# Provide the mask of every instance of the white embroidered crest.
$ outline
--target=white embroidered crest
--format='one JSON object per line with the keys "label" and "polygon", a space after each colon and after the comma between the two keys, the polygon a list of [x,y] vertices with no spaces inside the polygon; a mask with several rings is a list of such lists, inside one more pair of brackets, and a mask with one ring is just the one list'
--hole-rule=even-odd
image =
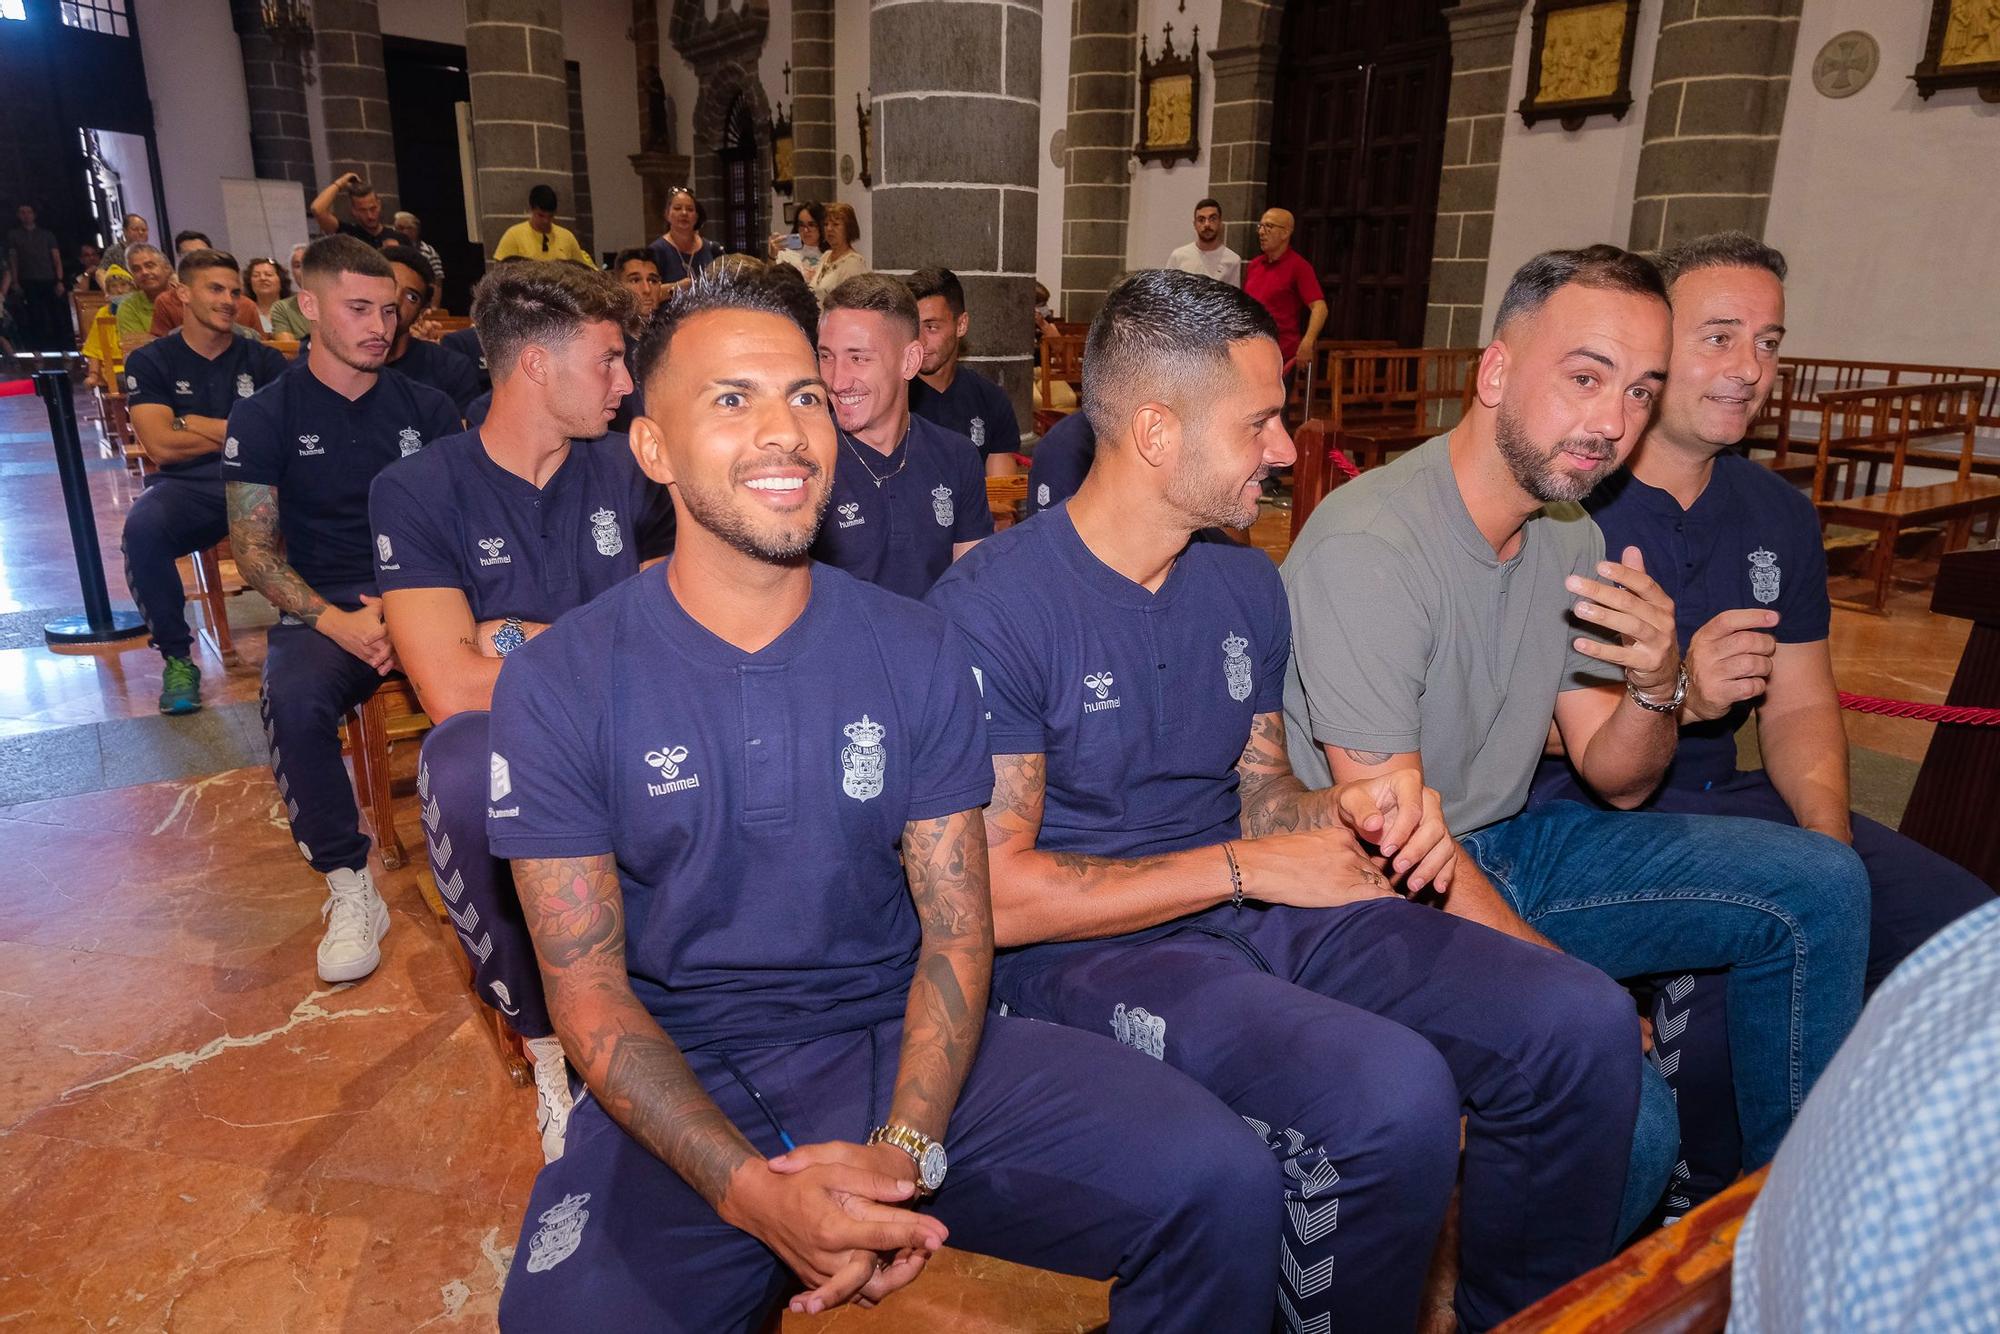
{"label": "white embroidered crest", "polygon": [[1134,1006],[1129,1008],[1122,1002],[1116,1005],[1112,1013],[1111,1026],[1116,1040],[1158,1060],[1164,1060],[1165,1020],[1142,1007]]}
{"label": "white embroidered crest", "polygon": [[422,449],[424,444],[419,431],[411,426],[398,431],[401,457],[406,457]]}
{"label": "white embroidered crest", "polygon": [[650,796],[661,796],[681,791],[700,788],[699,774],[690,773],[682,777],[681,766],[688,761],[690,754],[688,747],[681,745],[671,745],[647,752],[644,757],[647,763],[659,770],[665,782],[645,784]]}
{"label": "white embroidered crest", "polygon": [[1050,486],[1046,483],[1038,485],[1037,494],[1037,505],[1046,509],[1051,503],[1052,492]]}
{"label": "white embroidered crest", "polygon": [[1121,707],[1120,699],[1109,694],[1116,679],[1110,671],[1088,673],[1083,679],[1085,689],[1095,695],[1094,699],[1087,698],[1084,707],[1086,713]]}
{"label": "white embroidered crest", "polygon": [[510,992],[503,980],[496,979],[490,982],[489,986],[496,995],[499,1002],[499,1008],[505,1013],[511,1016],[519,1015],[518,1008],[513,1005]]}
{"label": "white embroidered crest", "polygon": [[238,439],[232,436],[227,438],[224,445],[224,458],[233,460],[238,457],[240,445]]}
{"label": "white embroidered crest", "polygon": [[1777,555],[1761,547],[1748,555],[1752,594],[1757,603],[1768,604],[1776,601],[1780,594],[1781,571],[1777,564]]}
{"label": "white embroidered crest", "polygon": [[953,494],[948,486],[942,484],[931,491],[934,516],[940,526],[948,527],[952,524],[954,515]]}
{"label": "white embroidered crest", "polygon": [[970,421],[970,437],[976,448],[984,452],[986,437],[986,425],[981,417],[973,417]]}
{"label": "white embroidered crest", "polygon": [[249,373],[241,373],[236,377],[235,386],[238,398],[247,398],[255,392],[255,385]]}
{"label": "white embroidered crest", "polygon": [[580,1243],[581,1233],[590,1215],[583,1207],[591,1197],[586,1193],[578,1195],[565,1195],[562,1201],[540,1215],[538,1229],[531,1238],[527,1270],[530,1274],[548,1270],[574,1253]]}
{"label": "white embroidered crest", "polygon": [[490,753],[489,799],[497,803],[511,793],[511,775],[508,761],[499,753]]}
{"label": "white embroidered crest", "polygon": [[887,756],[881,746],[886,730],[882,724],[874,722],[864,713],[861,719],[846,726],[843,731],[851,742],[840,753],[843,770],[842,791],[855,800],[864,802],[880,795],[883,790]]}
{"label": "white embroidered crest", "polygon": [[496,537],[489,537],[478,540],[477,546],[486,553],[479,561],[481,566],[491,566],[511,563],[511,555],[502,553],[506,544],[504,538]]}
{"label": "white embroidered crest", "polygon": [[393,560],[393,550],[390,538],[385,534],[377,534],[376,545],[380,560],[385,563]]}
{"label": "white embroidered crest", "polygon": [[623,548],[622,536],[616,524],[616,513],[604,507],[589,515],[592,526],[592,535],[598,552],[607,557],[619,554]]}
{"label": "white embroidered crest", "polygon": [[1245,652],[1249,641],[1232,632],[1223,642],[1225,679],[1230,697],[1239,702],[1248,699],[1252,691],[1253,667]]}
{"label": "white embroidered crest", "polygon": [[128,389],[135,390],[139,388],[139,382],[136,375],[127,375],[126,380]]}

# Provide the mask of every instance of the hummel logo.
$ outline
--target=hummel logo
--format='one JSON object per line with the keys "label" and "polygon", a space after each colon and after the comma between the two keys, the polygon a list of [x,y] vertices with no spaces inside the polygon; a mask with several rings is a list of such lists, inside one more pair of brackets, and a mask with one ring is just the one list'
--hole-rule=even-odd
{"label": "hummel logo", "polygon": [[859,506],[858,502],[846,502],[839,505],[837,509],[840,517],[838,527],[843,529],[865,523],[865,519],[858,516]]}
{"label": "hummel logo", "polygon": [[495,537],[490,537],[479,540],[477,544],[486,554],[480,560],[480,566],[489,566],[511,563],[511,555],[502,554],[506,539]]}
{"label": "hummel logo", "polygon": [[1110,691],[1114,683],[1114,676],[1109,672],[1097,672],[1084,676],[1083,683],[1087,690],[1094,692],[1095,699],[1085,701],[1084,712],[1093,712],[1121,707],[1120,698],[1110,696]]}
{"label": "hummel logo", "polygon": [[699,775],[690,774],[687,778],[680,778],[681,765],[687,761],[690,753],[686,746],[675,746],[649,751],[644,757],[647,763],[659,769],[666,783],[646,783],[648,795],[658,796],[700,787]]}
{"label": "hummel logo", "polygon": [[316,433],[298,436],[299,452],[300,457],[322,455],[326,452],[319,444],[320,438]]}

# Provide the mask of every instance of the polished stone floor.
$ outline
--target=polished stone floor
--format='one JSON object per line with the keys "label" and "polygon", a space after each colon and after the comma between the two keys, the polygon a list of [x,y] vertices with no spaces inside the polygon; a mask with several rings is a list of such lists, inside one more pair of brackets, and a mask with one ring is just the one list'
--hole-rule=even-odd
{"label": "polished stone floor", "polygon": [[[0,1321],[25,1329],[353,1331],[490,1328],[538,1158],[531,1091],[512,1086],[473,1008],[455,945],[422,904],[414,867],[377,872],[394,914],[380,971],[360,985],[328,989],[313,976],[322,883],[294,854],[262,759],[253,703],[269,610],[252,594],[231,599],[241,661],[229,667],[202,649],[208,710],[188,720],[157,717],[158,659],[139,639],[106,651],[56,654],[40,646],[35,626],[81,601],[39,403],[0,398],[0,867],[0,1007],[7,1049],[0,1063]],[[785,1321],[786,1330],[1075,1331],[1103,1322],[1103,1289],[949,1251],[917,1285],[882,1310]],[[1940,700],[1966,633],[1964,624],[1927,614],[1921,593],[1900,591],[1888,619],[1836,612],[1834,646],[1845,688]],[[1930,731],[1922,724],[1848,716],[1866,809],[1897,814]],[[127,603],[116,556],[118,528],[135,486],[110,458],[100,458],[89,475],[114,601]],[[1257,527],[1259,545],[1281,550],[1286,516],[1273,510]],[[413,799],[397,817],[406,844],[422,847]]]}

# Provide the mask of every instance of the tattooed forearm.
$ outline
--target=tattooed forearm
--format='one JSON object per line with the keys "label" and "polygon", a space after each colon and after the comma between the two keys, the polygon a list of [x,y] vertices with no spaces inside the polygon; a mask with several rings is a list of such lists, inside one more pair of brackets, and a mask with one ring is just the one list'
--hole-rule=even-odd
{"label": "tattooed forearm", "polygon": [[330,605],[305,582],[280,554],[277,491],[275,486],[230,481],[226,487],[231,546],[242,578],[282,612],[288,613],[312,626]]}
{"label": "tattooed forearm", "polygon": [[539,961],[550,1015],[566,1051],[610,1116],[719,1210],[735,1168],[757,1152],[708,1095],[674,1043],[634,996],[626,968],[622,893],[612,855],[521,861],[512,863],[517,891]]}
{"label": "tattooed forearm", "polygon": [[1272,712],[1254,716],[1250,735],[1237,766],[1241,807],[1240,826],[1246,839],[1325,827],[1338,823],[1326,793],[1309,790],[1293,773],[1289,762],[1282,714]]}
{"label": "tattooed forearm", "polygon": [[914,822],[904,828],[903,859],[924,938],[906,1009],[905,1028],[891,1114],[893,1120],[941,1140],[977,1047],[985,1014],[993,954],[993,923],[989,898],[986,849],[978,838],[977,813],[964,812],[940,819]]}

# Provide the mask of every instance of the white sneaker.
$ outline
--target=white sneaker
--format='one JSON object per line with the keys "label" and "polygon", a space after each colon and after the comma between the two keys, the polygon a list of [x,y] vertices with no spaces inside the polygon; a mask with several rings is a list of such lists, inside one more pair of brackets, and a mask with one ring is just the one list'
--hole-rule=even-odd
{"label": "white sneaker", "polygon": [[537,1121],[546,1163],[553,1163],[562,1157],[567,1124],[573,1105],[567,1064],[559,1038],[552,1036],[524,1040],[533,1060],[537,1095]]}
{"label": "white sneaker", "polygon": [[375,889],[369,871],[338,869],[326,874],[329,896],[321,912],[328,926],[316,953],[318,977],[329,983],[354,982],[371,974],[380,963],[379,943],[391,924],[386,905]]}

